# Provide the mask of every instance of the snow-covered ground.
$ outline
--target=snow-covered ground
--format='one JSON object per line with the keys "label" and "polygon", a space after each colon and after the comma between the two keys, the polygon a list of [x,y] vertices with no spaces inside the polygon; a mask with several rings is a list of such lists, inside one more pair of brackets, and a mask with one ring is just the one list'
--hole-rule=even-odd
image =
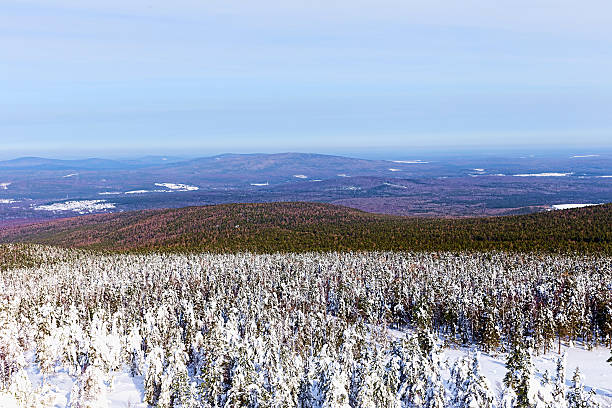
{"label": "snow-covered ground", "polygon": [[393,168],[389,168],[388,170],[392,172],[397,172],[402,171],[401,169]]}
{"label": "snow-covered ground", "polygon": [[2,182],[4,183],[0,183],[0,189],[7,190],[8,188],[12,183],[8,182]]}
{"label": "snow-covered ground", "polygon": [[61,202],[45,205],[41,205],[34,207],[34,210],[41,211],[61,212],[68,211],[84,214],[107,210],[114,209],[116,204],[108,202],[105,200],[81,200],[79,201],[73,201]]}
{"label": "snow-covered ground", "polygon": [[267,186],[270,184],[267,182],[263,183],[250,183],[251,186]]}
{"label": "snow-covered ground", "polygon": [[195,191],[199,190],[199,187],[185,184],[165,183],[155,183],[156,186],[160,187],[164,187],[171,190],[176,191]]}
{"label": "snow-covered ground", "polygon": [[593,203],[582,203],[584,204],[577,203],[574,203],[570,204],[561,204],[551,205],[552,209],[556,210],[560,210],[578,208],[592,206],[600,205],[601,204]]}
{"label": "snow-covered ground", "polygon": [[573,174],[573,172],[561,173],[563,172],[545,172],[543,173],[522,174],[516,174],[513,176],[518,177],[561,177],[568,176]]}
{"label": "snow-covered ground", "polygon": [[0,204],[10,204],[15,203],[18,201],[11,199],[0,199]]}
{"label": "snow-covered ground", "polygon": [[417,159],[418,160],[393,160],[392,162],[396,163],[407,164],[426,164],[430,162],[426,161],[425,161]]}
{"label": "snow-covered ground", "polygon": [[406,189],[409,187],[401,185],[390,183],[386,182],[382,184],[392,187]]}
{"label": "snow-covered ground", "polygon": [[[578,367],[583,375],[584,384],[587,391],[593,390],[596,394],[597,401],[604,407],[612,407],[612,366],[606,362],[611,353],[608,349],[601,347],[589,350],[579,347],[572,347],[562,346],[562,353],[565,353],[567,362],[566,371],[566,386],[570,386],[574,370]],[[489,381],[496,395],[503,387],[503,378],[506,374],[505,357],[499,355],[495,356],[484,353],[480,353],[480,362],[482,371]],[[537,378],[541,380],[543,375],[547,370],[550,376],[555,372],[556,359],[560,356],[556,351],[538,355],[533,358]],[[454,362],[472,351],[464,348],[444,350],[450,364]]]}
{"label": "snow-covered ground", "polygon": [[293,176],[296,178],[302,179],[306,179],[309,177],[307,176],[302,174],[298,174]]}
{"label": "snow-covered ground", "polygon": [[[566,357],[566,386],[570,386],[573,371],[578,366],[583,376],[586,391],[593,390],[596,395],[595,399],[604,407],[612,407],[612,366],[605,361],[610,354],[608,349],[601,347],[591,350],[587,350],[581,347],[568,347],[564,345],[562,351]],[[143,402],[144,394],[144,376],[132,376],[126,371],[112,373],[112,381],[106,381],[108,408],[121,407],[143,408],[148,406]],[[52,408],[66,408],[70,402],[70,396],[76,381],[74,377],[62,369],[46,377],[45,382],[44,394],[52,403]],[[482,372],[489,382],[494,393],[499,394],[503,388],[503,378],[506,372],[505,363],[505,356],[480,353],[480,364]],[[544,354],[537,355],[533,359],[537,379],[541,379],[546,370],[550,375],[554,374],[556,361],[559,355],[555,351]],[[447,368],[442,372],[444,380],[450,378],[450,368],[457,360],[475,351],[467,348],[447,348],[443,350],[442,360],[447,362]],[[27,369],[28,377],[34,388],[40,390],[43,385],[43,377],[35,361],[33,352],[28,354],[29,365]],[[0,399],[0,406],[7,408],[19,407],[7,399]],[[402,337],[404,333],[393,331],[393,337]]]}

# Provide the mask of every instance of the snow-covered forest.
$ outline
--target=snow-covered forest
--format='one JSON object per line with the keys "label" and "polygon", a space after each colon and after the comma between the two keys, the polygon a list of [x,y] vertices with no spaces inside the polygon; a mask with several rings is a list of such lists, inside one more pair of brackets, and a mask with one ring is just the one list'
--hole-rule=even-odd
{"label": "snow-covered forest", "polygon": [[[587,358],[581,366],[569,366],[558,352],[578,348],[586,354],[612,346],[612,258],[597,256],[425,253],[336,253],[278,254],[108,255],[38,246],[1,247],[8,266],[0,274],[0,406],[41,407],[53,406],[106,407],[122,379],[133,378],[141,401],[124,401],[122,406],[197,407],[403,408],[408,407],[612,407],[612,374],[608,387],[585,386],[584,375],[592,375]],[[481,365],[487,355],[502,362],[503,380],[496,385]],[[552,369],[542,373],[534,362],[545,354],[555,359]],[[26,254],[24,266],[5,253]],[[612,373],[607,350],[601,360]]]}

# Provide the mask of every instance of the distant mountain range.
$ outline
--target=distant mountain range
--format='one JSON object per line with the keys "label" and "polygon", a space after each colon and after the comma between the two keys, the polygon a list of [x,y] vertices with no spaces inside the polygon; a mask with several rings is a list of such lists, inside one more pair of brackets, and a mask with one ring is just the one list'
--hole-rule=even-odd
{"label": "distant mountain range", "polygon": [[407,157],[401,160],[373,160],[318,154],[282,153],[278,154],[228,154],[192,159],[158,156],[119,160],[99,159],[64,160],[28,157],[0,162],[0,224],[18,223],[100,212],[117,212],[143,209],[170,208],[227,203],[294,201],[305,201],[338,204],[368,211],[400,215],[437,216],[475,216],[526,213],[547,209],[556,204],[592,204],[612,201],[612,155],[607,154],[554,157],[451,157],[447,158]]}

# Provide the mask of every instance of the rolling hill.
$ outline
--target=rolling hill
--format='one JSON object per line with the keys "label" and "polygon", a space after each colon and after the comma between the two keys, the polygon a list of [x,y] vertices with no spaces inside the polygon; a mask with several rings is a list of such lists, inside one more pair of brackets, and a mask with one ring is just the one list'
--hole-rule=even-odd
{"label": "rolling hill", "polygon": [[24,226],[14,226],[0,231],[0,243],[24,242],[113,251],[159,251],[262,252],[347,251],[376,250],[426,250],[477,251],[494,250],[599,253],[612,254],[612,204],[568,210],[513,216],[481,218],[445,219],[402,217],[368,213],[350,208],[320,203],[283,202],[279,203],[232,204],[92,215],[56,220]]}

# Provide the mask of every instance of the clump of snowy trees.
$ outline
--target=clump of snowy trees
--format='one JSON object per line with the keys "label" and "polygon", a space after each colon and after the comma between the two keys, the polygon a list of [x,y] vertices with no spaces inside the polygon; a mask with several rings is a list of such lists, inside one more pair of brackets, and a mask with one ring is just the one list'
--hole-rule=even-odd
{"label": "clump of snowy trees", "polygon": [[[541,255],[422,253],[367,253],[194,255],[105,255],[65,250],[58,262],[57,249],[36,248],[42,254],[50,250],[49,261],[33,267],[7,269],[0,274],[0,393],[8,393],[23,406],[44,406],[44,387],[35,390],[25,374],[27,352],[35,352],[35,360],[43,373],[50,374],[61,368],[76,378],[70,401],[72,407],[105,407],[105,394],[113,385],[113,374],[123,369],[144,378],[144,399],[153,407],[298,407],[302,408],[517,407],[597,407],[592,395],[585,391],[579,370],[574,373],[571,386],[566,388],[564,360],[560,359],[555,375],[536,379],[531,360],[534,353],[554,347],[562,341],[582,341],[587,347],[612,341],[612,259],[604,257],[572,257]],[[447,368],[440,340],[508,353],[504,392],[498,396],[481,372],[477,352]],[[388,327],[412,334],[401,336],[388,332]],[[442,373],[450,368],[450,379],[443,379]]]}

